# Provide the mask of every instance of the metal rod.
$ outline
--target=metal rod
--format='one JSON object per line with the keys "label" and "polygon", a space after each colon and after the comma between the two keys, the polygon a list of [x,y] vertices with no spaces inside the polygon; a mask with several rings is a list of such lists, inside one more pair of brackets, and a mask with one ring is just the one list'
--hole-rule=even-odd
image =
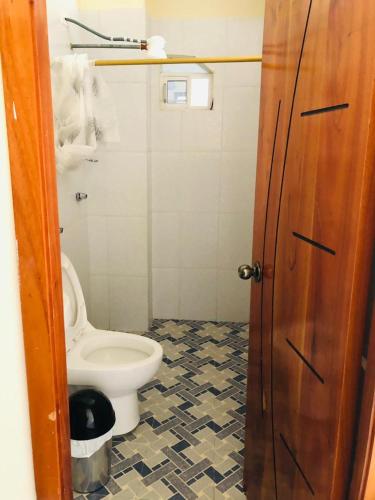
{"label": "metal rod", "polygon": [[208,64],[215,63],[234,63],[257,62],[262,62],[262,56],[243,56],[241,57],[184,57],[176,58],[154,59],[125,59],[94,60],[93,62],[95,66],[116,66],[139,65],[149,65],[182,64],[195,64],[204,63]]}
{"label": "metal rod", "polygon": [[72,18],[67,17],[66,16],[65,21],[76,25],[81,28],[101,38],[110,41],[119,41],[132,42],[142,44],[147,44],[147,41],[142,39],[134,39],[122,37],[117,36],[117,37],[108,36],[101,33],[78,21]]}
{"label": "metal rod", "polygon": [[93,48],[102,48],[121,49],[142,49],[142,48],[141,44],[137,43],[129,43],[125,44],[70,44],[71,49]]}

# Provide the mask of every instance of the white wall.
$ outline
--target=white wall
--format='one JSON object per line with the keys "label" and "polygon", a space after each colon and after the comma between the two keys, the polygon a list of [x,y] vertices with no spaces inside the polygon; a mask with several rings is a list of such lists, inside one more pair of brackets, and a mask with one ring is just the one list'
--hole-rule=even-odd
{"label": "white wall", "polygon": [[26,377],[18,277],[18,266],[13,214],[5,117],[1,69],[0,65],[0,213],[0,315],[1,349],[2,359],[0,365],[0,406],[1,410],[0,433],[1,448],[0,469],[1,498],[32,500],[36,498],[34,480]]}
{"label": "white wall", "polygon": [[[215,75],[215,106],[213,111],[161,111],[159,105],[159,69],[139,67],[104,67],[99,69],[109,86],[118,112],[121,139],[120,143],[101,148],[96,155],[97,163],[89,163],[76,171],[58,177],[61,224],[64,228],[61,247],[73,261],[84,289],[90,321],[99,329],[146,330],[151,317],[236,321],[247,321],[249,312],[249,283],[240,281],[237,275],[237,265],[251,262],[253,198],[254,194],[260,77],[260,63],[212,65]],[[97,38],[73,26],[63,27],[59,17],[69,14],[105,33],[135,36],[162,34],[167,40],[169,53],[197,55],[236,55],[261,53],[263,18],[248,15],[209,17],[207,11],[202,18],[190,16],[183,19],[156,14],[146,20],[144,1],[117,3],[118,8],[108,8],[101,2],[80,2],[83,8],[77,12],[74,0],[62,4],[56,0],[48,0],[51,54],[58,55],[69,52],[69,41],[99,42]],[[138,52],[89,49],[91,58],[139,57]],[[74,198],[75,191],[88,192],[88,200],[77,204]]]}
{"label": "white wall", "polygon": [[[146,330],[149,325],[149,277],[148,234],[147,113],[147,70],[143,68],[115,68],[106,67],[94,70],[101,73],[108,84],[118,115],[121,142],[101,147],[98,151],[95,164],[90,162],[76,170],[58,176],[60,224],[65,228],[61,240],[63,250],[72,260],[83,286],[90,321],[98,328],[118,330]],[[100,43],[99,39],[74,26],[64,27],[60,21],[61,16],[68,14],[104,33],[141,37],[145,35],[145,12],[143,4],[130,8],[99,9],[97,5],[91,9],[75,10],[75,2],[71,0],[65,8],[56,0],[48,0],[49,32],[51,57],[69,53],[69,42]],[[119,51],[92,49],[85,49],[93,59],[102,58],[119,58]],[[77,203],[73,197],[76,190],[88,193],[88,200]],[[125,57],[138,57],[138,52],[128,50]]]}
{"label": "white wall", "polygon": [[[96,156],[98,162],[91,165],[88,180],[88,226],[90,257],[90,318],[96,327],[115,330],[143,331],[149,328],[149,282],[148,229],[149,219],[148,214],[147,113],[147,69],[143,67],[136,68],[116,67],[102,67],[100,72],[108,84],[117,112],[120,136],[120,143],[103,146]],[[146,29],[145,22],[145,11],[143,7],[105,10],[83,10],[86,21],[104,33],[120,34],[132,37],[144,37]],[[118,50],[91,50],[92,57],[99,58],[140,57],[137,51],[128,51],[120,56]]]}
{"label": "white wall", "polygon": [[[214,110],[166,111],[159,108],[159,68],[152,68],[151,103],[151,140],[153,237],[152,243],[153,299],[153,317],[158,318],[169,318],[232,321],[249,321],[249,283],[239,280],[236,268],[241,264],[251,262],[253,205],[255,182],[260,83],[260,63],[212,65],[214,72]],[[162,16],[149,18],[149,32],[166,36],[168,54],[218,56],[260,54],[262,49],[263,17],[175,18]]]}
{"label": "white wall", "polygon": [[[88,236],[87,202],[83,201],[78,203],[75,199],[75,192],[87,192],[87,171],[91,168],[89,164],[79,169],[67,172],[62,175],[58,174],[57,178],[59,211],[59,222],[64,231],[61,235],[61,243],[62,249],[68,256],[75,267],[81,282],[86,300],[89,300],[89,259]],[[50,59],[70,53],[70,41],[79,41],[79,33],[64,25],[61,21],[63,16],[78,17],[78,11],[75,4],[75,0],[69,0],[63,3],[56,0],[48,0],[47,6]]]}

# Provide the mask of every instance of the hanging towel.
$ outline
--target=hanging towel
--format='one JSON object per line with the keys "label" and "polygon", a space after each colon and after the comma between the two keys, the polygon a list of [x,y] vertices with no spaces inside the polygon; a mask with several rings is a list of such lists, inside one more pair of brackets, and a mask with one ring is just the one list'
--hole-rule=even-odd
{"label": "hanging towel", "polygon": [[56,161],[58,171],[63,172],[68,169],[73,169],[79,167],[83,161],[92,157],[99,143],[119,142],[119,137],[115,109],[107,86],[88,59],[87,54],[76,54],[59,57],[52,62],[52,85],[55,137]]}

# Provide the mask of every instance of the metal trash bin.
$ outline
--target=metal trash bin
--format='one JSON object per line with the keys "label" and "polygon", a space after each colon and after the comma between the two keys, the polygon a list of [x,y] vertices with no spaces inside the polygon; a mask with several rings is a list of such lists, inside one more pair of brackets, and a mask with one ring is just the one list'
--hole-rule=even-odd
{"label": "metal trash bin", "polygon": [[109,400],[102,392],[92,389],[84,389],[72,394],[69,399],[71,445],[72,469],[72,482],[74,492],[86,493],[95,491],[107,483],[110,476],[112,437],[112,430],[115,423],[115,413]]}

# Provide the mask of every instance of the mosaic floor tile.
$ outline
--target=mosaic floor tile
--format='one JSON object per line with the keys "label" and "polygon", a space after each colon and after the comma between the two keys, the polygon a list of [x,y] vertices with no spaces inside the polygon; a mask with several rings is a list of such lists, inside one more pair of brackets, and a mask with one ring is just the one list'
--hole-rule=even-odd
{"label": "mosaic floor tile", "polygon": [[232,499],[245,499],[242,485],[248,332],[246,324],[222,322],[154,320],[151,330],[143,334],[160,342],[164,350],[163,362],[156,379],[145,385],[139,393],[141,421],[138,427],[130,434],[115,437],[113,442],[111,480],[103,489],[91,494],[73,494],[76,500],[114,499],[119,500],[185,500],[204,499],[211,500]]}

